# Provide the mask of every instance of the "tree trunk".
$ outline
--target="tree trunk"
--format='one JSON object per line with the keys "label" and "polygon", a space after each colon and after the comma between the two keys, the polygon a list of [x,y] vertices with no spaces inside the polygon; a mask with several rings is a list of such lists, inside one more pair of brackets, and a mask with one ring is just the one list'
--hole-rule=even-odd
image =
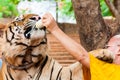
{"label": "tree trunk", "polygon": [[115,7],[118,11],[120,14],[120,0],[114,0],[114,2],[113,2]]}
{"label": "tree trunk", "polygon": [[79,28],[79,32],[81,44],[83,45],[86,50],[90,51],[94,49],[101,48],[103,48],[107,42],[110,38],[111,36],[111,32],[109,28],[105,24],[101,14],[100,5],[98,0],[72,0],[74,10],[77,23],[77,24]]}

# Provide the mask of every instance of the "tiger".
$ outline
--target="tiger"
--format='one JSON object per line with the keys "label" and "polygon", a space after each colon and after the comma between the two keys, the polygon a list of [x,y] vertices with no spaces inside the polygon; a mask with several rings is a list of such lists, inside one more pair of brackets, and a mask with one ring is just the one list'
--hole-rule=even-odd
{"label": "tiger", "polygon": [[58,62],[48,55],[48,53],[47,34],[46,28],[47,27],[43,26],[40,28],[36,27],[36,25],[35,25],[41,18],[39,15],[35,14],[25,14],[15,18],[14,20],[7,24],[3,32],[2,40],[0,40],[2,56],[2,60],[3,60],[1,71],[2,77],[3,79],[0,80],[84,80],[81,78],[83,78],[81,66],[82,66],[79,62],[75,63],[72,65],[68,67],[64,67],[58,63]]}
{"label": "tiger", "polygon": [[[84,76],[82,68],[82,64],[80,62],[76,62],[70,65],[71,66],[64,67],[55,60],[50,56],[48,54],[49,52],[47,38],[47,31],[45,26],[40,27],[36,27],[36,23],[41,20],[41,17],[39,15],[35,14],[25,14],[15,18],[15,19],[6,25],[5,26],[3,30],[3,34],[0,39],[0,51],[2,55],[2,66],[0,74],[0,80],[84,80]],[[103,56],[104,55],[100,55],[92,54],[95,55],[97,57],[99,56],[99,58]],[[106,56],[109,57],[109,54]],[[94,52],[97,53],[99,52]],[[101,54],[103,54],[102,52]]]}

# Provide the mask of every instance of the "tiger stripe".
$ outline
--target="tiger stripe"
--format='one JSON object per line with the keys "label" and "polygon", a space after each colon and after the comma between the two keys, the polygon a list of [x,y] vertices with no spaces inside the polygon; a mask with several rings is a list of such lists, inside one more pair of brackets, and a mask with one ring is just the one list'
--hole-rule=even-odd
{"label": "tiger stripe", "polygon": [[3,39],[2,49],[3,58],[2,73],[3,80],[84,80],[82,72],[83,73],[81,68],[82,66],[81,64],[77,62],[67,67],[64,67],[61,65],[55,60],[48,55],[48,51],[47,38],[46,28],[44,26],[40,28],[36,28],[35,24],[36,24],[37,20],[36,19],[37,16],[39,20],[39,16],[35,14],[26,14],[28,15],[24,15],[17,18],[8,25],[4,32]]}

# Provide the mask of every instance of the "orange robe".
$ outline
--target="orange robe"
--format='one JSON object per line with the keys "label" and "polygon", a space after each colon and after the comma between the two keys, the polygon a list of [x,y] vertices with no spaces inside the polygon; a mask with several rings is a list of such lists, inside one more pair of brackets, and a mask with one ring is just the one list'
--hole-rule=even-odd
{"label": "orange robe", "polygon": [[112,64],[101,61],[94,57],[95,56],[90,55],[90,68],[91,76],[91,80],[120,80],[120,65]]}

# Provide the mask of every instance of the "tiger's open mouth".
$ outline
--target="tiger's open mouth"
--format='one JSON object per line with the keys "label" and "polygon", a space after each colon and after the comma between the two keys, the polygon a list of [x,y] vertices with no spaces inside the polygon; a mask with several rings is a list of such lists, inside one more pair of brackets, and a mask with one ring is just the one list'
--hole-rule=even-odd
{"label": "tiger's open mouth", "polygon": [[44,26],[40,28],[37,28],[36,26],[34,27],[28,27],[24,33],[25,37],[28,39],[30,39],[32,31],[39,31],[37,30],[41,31],[42,30],[46,31],[46,27]]}

